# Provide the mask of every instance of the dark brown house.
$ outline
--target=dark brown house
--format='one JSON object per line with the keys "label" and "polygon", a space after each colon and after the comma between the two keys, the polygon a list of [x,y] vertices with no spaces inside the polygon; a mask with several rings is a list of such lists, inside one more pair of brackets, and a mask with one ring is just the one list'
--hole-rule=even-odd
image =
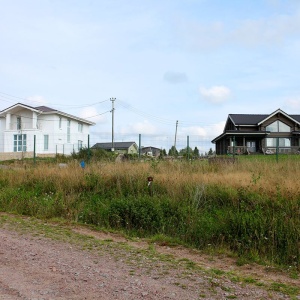
{"label": "dark brown house", "polygon": [[259,152],[264,153],[271,154],[277,151],[280,153],[294,153],[298,151],[300,147],[300,115],[289,115],[280,109],[270,114],[229,114],[222,134],[211,141],[216,144],[216,154],[223,154],[234,153],[238,154]]}

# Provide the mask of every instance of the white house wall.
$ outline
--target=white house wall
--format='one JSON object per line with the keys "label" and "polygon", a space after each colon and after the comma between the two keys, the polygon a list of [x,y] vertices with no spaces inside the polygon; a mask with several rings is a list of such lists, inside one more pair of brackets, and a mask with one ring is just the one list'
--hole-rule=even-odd
{"label": "white house wall", "polygon": [[[10,119],[10,124],[9,129],[6,129],[6,122],[5,118],[0,118],[0,152],[14,152],[14,134],[26,134],[27,146],[26,152],[30,152],[34,150],[34,135],[36,138],[35,149],[37,154],[49,154],[58,153],[67,155],[78,151],[78,141],[82,141],[82,147],[88,147],[89,124],[82,123],[82,132],[79,132],[78,127],[78,121],[70,118],[70,141],[67,140],[67,130],[68,118],[57,114],[38,114],[30,110],[25,109],[20,111],[19,111],[17,115],[11,114]],[[44,136],[49,135],[48,146],[48,150],[44,150]],[[17,130],[17,116],[21,116],[22,129]],[[62,117],[61,128],[59,126],[59,118]]]}
{"label": "white house wall", "polygon": [[[40,124],[42,124],[41,129],[42,135],[39,140],[39,145],[38,149],[39,153],[48,153],[71,154],[73,151],[78,152],[78,140],[82,141],[82,146],[87,148],[88,144],[89,125],[83,123],[82,133],[78,131],[78,121],[70,118],[70,140],[68,143],[68,134],[67,130],[68,124],[68,118],[62,116],[56,115],[43,115],[38,118]],[[44,135],[49,135],[49,146],[48,150],[44,150]],[[59,120],[60,116],[62,118],[61,123],[61,129],[59,126]]]}
{"label": "white house wall", "polygon": [[36,124],[33,125],[33,112],[28,110],[25,110],[25,109],[15,114],[11,114],[10,119],[9,129],[12,130],[17,130],[17,118],[20,117],[21,117],[21,129],[24,130],[30,129],[34,129],[36,128]]}
{"label": "white house wall", "polygon": [[4,152],[4,136],[5,124],[6,124],[5,122],[5,118],[0,118],[0,152]]}

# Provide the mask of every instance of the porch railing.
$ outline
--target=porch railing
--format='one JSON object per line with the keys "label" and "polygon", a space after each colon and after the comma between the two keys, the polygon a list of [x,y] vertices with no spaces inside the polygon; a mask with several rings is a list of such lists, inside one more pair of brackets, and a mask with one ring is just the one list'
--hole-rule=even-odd
{"label": "porch railing", "polygon": [[247,153],[247,147],[245,146],[228,146],[228,148],[227,153],[230,154],[235,154],[240,155],[238,154],[243,154]]}
{"label": "porch railing", "polygon": [[[241,154],[250,154],[252,149],[246,146],[228,146],[227,153],[230,154],[240,155]],[[281,147],[279,145],[278,149],[278,153],[281,154],[300,154],[300,148],[299,146]],[[261,152],[265,154],[276,154],[276,147],[266,147],[261,149]]]}
{"label": "porch railing", "polygon": [[11,123],[9,125],[9,130],[25,130],[38,129],[42,129],[42,125],[39,121],[34,127],[31,122],[25,123],[25,122],[21,124]]}

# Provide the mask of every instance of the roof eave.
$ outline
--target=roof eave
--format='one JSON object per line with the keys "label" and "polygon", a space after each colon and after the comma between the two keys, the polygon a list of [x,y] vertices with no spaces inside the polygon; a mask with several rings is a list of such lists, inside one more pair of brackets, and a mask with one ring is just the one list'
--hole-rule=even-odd
{"label": "roof eave", "polygon": [[65,117],[73,119],[81,122],[84,123],[91,125],[95,125],[96,123],[87,120],[79,117],[77,117],[73,115],[68,114],[57,110],[53,110],[53,111],[46,112],[42,112],[43,115],[47,115],[54,114],[60,115]]}
{"label": "roof eave", "polygon": [[269,131],[259,132],[253,132],[235,131],[230,131],[232,132],[226,131],[228,132],[224,132],[210,142],[215,143],[222,138],[226,136],[234,136],[238,135],[249,136],[260,136],[269,135],[270,133]]}
{"label": "roof eave", "polygon": [[300,125],[300,122],[299,122],[286,113],[280,109],[278,109],[272,113],[266,118],[259,122],[257,125],[261,125],[263,123],[267,120],[274,116],[275,114],[280,113],[284,115],[286,117],[293,121],[299,125]]}

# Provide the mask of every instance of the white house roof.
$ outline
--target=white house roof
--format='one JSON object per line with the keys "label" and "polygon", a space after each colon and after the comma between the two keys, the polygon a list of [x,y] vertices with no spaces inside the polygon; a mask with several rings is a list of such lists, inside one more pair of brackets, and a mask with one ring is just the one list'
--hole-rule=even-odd
{"label": "white house roof", "polygon": [[89,125],[95,125],[95,123],[79,117],[54,109],[46,106],[42,106],[34,107],[24,104],[20,103],[18,103],[14,105],[5,109],[0,112],[0,116],[4,117],[7,113],[10,113],[15,114],[24,109],[26,109],[45,115],[55,114],[67,117],[68,118],[73,119],[80,122],[85,123]]}

